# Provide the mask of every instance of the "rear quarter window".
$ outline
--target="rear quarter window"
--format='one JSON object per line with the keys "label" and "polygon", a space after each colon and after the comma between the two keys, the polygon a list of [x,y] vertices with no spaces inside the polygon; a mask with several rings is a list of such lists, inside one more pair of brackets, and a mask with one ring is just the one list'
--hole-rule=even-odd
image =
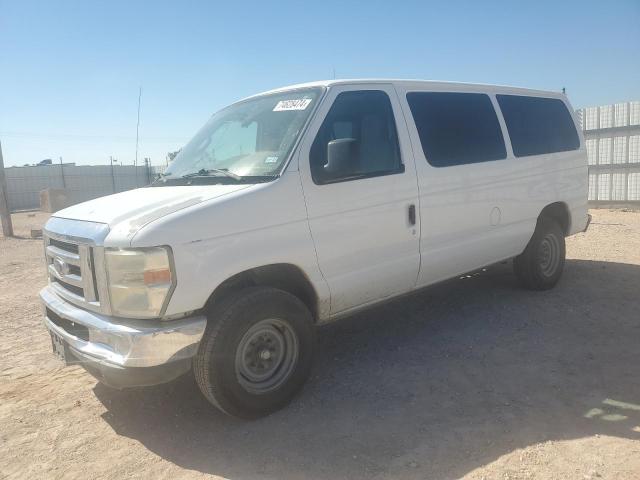
{"label": "rear quarter window", "polygon": [[503,114],[515,157],[520,157],[576,150],[580,147],[580,141],[571,115],[564,102],[560,99],[513,95],[495,95]]}
{"label": "rear quarter window", "polygon": [[489,95],[479,93],[435,92],[409,92],[406,97],[419,135],[424,154],[429,164],[435,167],[444,167],[497,160],[506,158],[505,144],[499,122]]}

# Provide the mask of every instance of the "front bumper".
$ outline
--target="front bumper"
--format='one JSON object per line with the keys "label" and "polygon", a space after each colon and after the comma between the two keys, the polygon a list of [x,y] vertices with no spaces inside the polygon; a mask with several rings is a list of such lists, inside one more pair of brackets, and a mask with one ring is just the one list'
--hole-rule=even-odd
{"label": "front bumper", "polygon": [[191,359],[195,354],[206,327],[206,316],[196,316],[170,321],[148,320],[132,320],[109,317],[79,308],[63,300],[49,287],[45,287],[39,294],[45,308],[44,322],[47,329],[61,337],[70,356],[69,363],[78,363],[104,383],[116,388],[152,385],[172,380],[190,369]]}

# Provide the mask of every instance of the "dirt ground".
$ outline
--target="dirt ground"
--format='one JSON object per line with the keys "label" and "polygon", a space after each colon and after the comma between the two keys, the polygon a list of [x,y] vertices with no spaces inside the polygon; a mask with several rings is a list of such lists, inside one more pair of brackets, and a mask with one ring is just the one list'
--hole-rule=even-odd
{"label": "dirt ground", "polygon": [[321,329],[314,373],[299,397],[287,409],[255,422],[242,422],[222,415],[205,403],[190,375],[163,386],[118,392],[99,384],[79,367],[62,368],[52,356],[49,337],[41,322],[37,293],[45,284],[42,241],[28,239],[29,228],[41,226],[47,215],[15,214],[16,239],[0,239],[0,478],[163,478],[298,479],[386,478],[421,479],[640,479],[640,212],[596,210],[589,232],[568,239],[568,259],[562,282],[551,292],[532,292],[518,289],[509,265],[498,265],[468,277],[451,281]]}

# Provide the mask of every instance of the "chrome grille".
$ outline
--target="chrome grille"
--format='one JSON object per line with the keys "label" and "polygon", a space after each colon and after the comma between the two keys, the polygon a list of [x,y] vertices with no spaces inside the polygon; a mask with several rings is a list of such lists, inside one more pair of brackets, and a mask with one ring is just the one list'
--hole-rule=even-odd
{"label": "chrome grille", "polygon": [[48,274],[51,284],[62,294],[79,303],[91,303],[99,307],[99,294],[95,284],[95,276],[93,270],[93,254],[91,246],[45,236],[44,240]]}
{"label": "chrome grille", "polygon": [[43,230],[46,264],[51,287],[59,297],[84,309],[107,315],[111,314],[104,259],[104,241],[109,232],[108,224],[62,218],[52,216],[47,222]]}

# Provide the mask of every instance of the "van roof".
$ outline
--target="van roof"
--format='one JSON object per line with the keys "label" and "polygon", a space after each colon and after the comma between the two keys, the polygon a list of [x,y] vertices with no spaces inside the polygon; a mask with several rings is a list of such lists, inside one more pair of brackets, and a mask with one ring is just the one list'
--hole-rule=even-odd
{"label": "van roof", "polygon": [[282,87],[253,95],[246,98],[268,94],[303,88],[320,87],[328,87],[340,85],[375,84],[391,84],[407,88],[417,88],[421,89],[428,88],[444,91],[460,91],[464,90],[505,93],[524,94],[539,96],[556,97],[564,97],[563,93],[555,91],[548,91],[501,85],[482,84],[458,82],[408,79],[363,78],[365,79],[344,79],[324,80],[298,84]]}

